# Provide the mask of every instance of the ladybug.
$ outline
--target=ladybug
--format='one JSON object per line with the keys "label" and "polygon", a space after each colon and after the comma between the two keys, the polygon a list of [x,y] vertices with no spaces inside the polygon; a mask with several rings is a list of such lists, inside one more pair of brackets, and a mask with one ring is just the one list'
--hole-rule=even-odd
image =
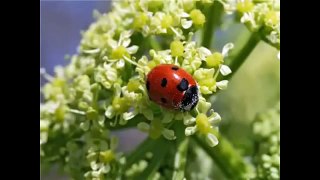
{"label": "ladybug", "polygon": [[169,109],[184,111],[189,111],[193,109],[197,104],[199,100],[199,93],[198,95],[199,89],[197,83],[190,74],[183,69],[171,64],[160,64],[155,67],[148,73],[147,77],[146,86],[150,100],[163,107]]}

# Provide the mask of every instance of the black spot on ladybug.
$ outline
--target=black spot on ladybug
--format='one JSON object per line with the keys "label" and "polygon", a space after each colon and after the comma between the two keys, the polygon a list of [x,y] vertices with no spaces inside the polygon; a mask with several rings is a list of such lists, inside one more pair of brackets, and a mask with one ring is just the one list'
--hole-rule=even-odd
{"label": "black spot on ladybug", "polygon": [[161,98],[161,102],[164,103],[168,102],[167,101],[165,98]]}
{"label": "black spot on ladybug", "polygon": [[180,109],[184,111],[189,111],[193,109],[194,109],[194,108],[197,104],[199,100],[198,94],[198,90],[197,86],[191,86],[185,93],[180,106]]}
{"label": "black spot on ladybug", "polygon": [[184,77],[177,86],[177,89],[182,92],[183,91],[187,90],[188,88],[189,83],[188,82]]}
{"label": "black spot on ladybug", "polygon": [[161,86],[164,87],[167,85],[167,79],[165,78],[163,78],[161,82]]}
{"label": "black spot on ladybug", "polygon": [[177,66],[173,66],[171,69],[175,71],[176,71],[180,68]]}
{"label": "black spot on ladybug", "polygon": [[150,82],[148,80],[146,85],[148,92],[150,89]]}

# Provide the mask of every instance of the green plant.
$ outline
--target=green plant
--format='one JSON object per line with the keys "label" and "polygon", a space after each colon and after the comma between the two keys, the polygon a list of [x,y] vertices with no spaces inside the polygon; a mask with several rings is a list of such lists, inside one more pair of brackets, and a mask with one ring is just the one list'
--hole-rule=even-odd
{"label": "green plant", "polygon": [[[83,34],[78,53],[69,58],[70,63],[65,67],[57,67],[55,76],[51,76],[41,69],[41,74],[49,81],[41,90],[44,96],[44,103],[40,104],[40,145],[41,166],[43,171],[56,163],[67,174],[74,179],[210,179],[214,178],[239,179],[279,179],[280,163],[279,116],[280,110],[276,110],[272,116],[264,117],[260,114],[268,114],[267,109],[279,109],[279,107],[272,108],[272,104],[263,108],[256,121],[247,123],[254,127],[245,133],[251,132],[249,145],[240,146],[228,130],[233,122],[224,124],[220,114],[213,104],[216,98],[224,99],[220,106],[227,102],[230,106],[237,103],[228,100],[232,93],[219,92],[225,90],[234,74],[238,71],[261,40],[280,51],[280,2],[247,0],[240,1],[208,0],[195,1],[191,0],[163,1],[151,1],[147,0],[129,1],[113,1],[111,12],[102,14],[94,12],[96,20]],[[149,100],[145,85],[146,74],[155,66],[162,63],[176,64],[192,74],[199,84],[201,94],[199,102],[195,109],[190,112],[180,112],[163,109]],[[215,33],[219,27],[226,26],[225,15],[234,14],[233,23],[238,22],[244,23],[249,30],[239,34],[240,39],[235,42],[227,43],[219,50],[214,47]],[[117,151],[118,138],[112,136],[111,132],[127,128],[136,128],[148,134],[148,138],[128,154]],[[269,144],[271,149],[265,149]]]}

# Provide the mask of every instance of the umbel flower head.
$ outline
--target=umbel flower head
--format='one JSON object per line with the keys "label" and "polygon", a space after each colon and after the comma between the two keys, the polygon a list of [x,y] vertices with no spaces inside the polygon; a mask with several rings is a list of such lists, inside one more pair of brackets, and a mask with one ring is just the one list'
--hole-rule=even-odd
{"label": "umbel flower head", "polygon": [[[193,42],[179,41],[173,41],[170,45],[170,50],[158,51],[150,51],[151,59],[148,61],[147,57],[142,57],[138,62],[136,70],[139,73],[142,90],[144,91],[143,95],[147,95],[147,91],[145,85],[145,78],[152,68],[160,64],[174,64],[177,66],[181,67],[193,75],[194,79],[198,80],[198,85],[200,89],[200,100],[195,109],[194,112],[187,112],[171,111],[160,107],[148,100],[138,103],[138,106],[147,106],[143,103],[147,103],[155,110],[150,113],[160,112],[159,118],[155,119],[156,118],[148,119],[152,122],[142,122],[138,124],[138,128],[154,137],[154,134],[162,135],[169,140],[175,139],[174,132],[173,131],[165,127],[175,120],[190,119],[184,121],[189,123],[185,125],[190,125],[197,122],[197,125],[192,128],[187,126],[186,133],[187,136],[191,135],[199,129],[206,137],[210,146],[215,146],[218,140],[215,136],[215,131],[214,126],[216,126],[220,120],[220,117],[218,113],[209,110],[212,104],[208,102],[202,96],[202,94],[211,94],[217,91],[217,87],[224,90],[227,86],[228,82],[227,80],[223,80],[216,83],[217,74],[227,75],[231,72],[230,68],[222,63],[225,56],[227,56],[228,52],[233,46],[232,44],[227,44],[223,49],[222,53],[217,52],[213,53],[205,47],[197,47]],[[208,59],[212,59],[212,61],[218,61],[214,67],[208,65]],[[215,54],[221,54],[216,60]],[[210,113],[212,114],[208,117],[204,114]]]}
{"label": "umbel flower head", "polygon": [[[176,140],[176,130],[172,125],[178,121],[184,121],[185,136],[198,134],[207,141],[208,146],[212,147],[218,145],[218,124],[221,119],[220,115],[212,109],[211,104],[206,98],[220,90],[227,89],[228,80],[217,80],[218,75],[226,76],[232,72],[225,62],[228,53],[233,47],[232,43],[226,44],[221,51],[205,48],[195,41],[195,32],[204,26],[206,18],[194,1],[160,1],[154,4],[153,1],[145,0],[141,1],[113,1],[112,10],[109,14],[94,14],[97,19],[83,34],[78,54],[72,56],[67,67],[57,67],[55,76],[50,76],[41,68],[41,74],[45,76],[48,82],[42,89],[45,101],[41,103],[40,122],[41,126],[40,137],[41,151],[43,162],[50,161],[59,162],[75,174],[79,174],[68,164],[76,164],[77,159],[85,161],[82,165],[86,172],[84,176],[91,179],[116,178],[118,164],[124,163],[121,154],[117,154],[113,141],[108,132],[114,129],[122,128],[126,125],[136,127],[149,135],[153,140],[162,137],[168,140]],[[149,99],[146,84],[146,77],[152,68],[160,64],[173,64],[187,71],[195,79],[200,90],[199,95],[199,102],[193,110],[185,112],[165,109],[156,104]],[[72,151],[62,145],[55,147],[54,138],[65,139],[64,145],[69,141],[75,141],[76,148],[72,148]],[[55,155],[51,154],[51,148],[66,149]],[[205,4],[212,1],[200,1]]]}
{"label": "umbel flower head", "polygon": [[104,179],[102,178],[106,175],[104,174],[110,174],[111,171],[114,171],[115,168],[119,168],[116,166],[119,164],[124,164],[125,160],[121,153],[116,153],[115,151],[117,144],[117,139],[115,138],[111,138],[110,141],[100,141],[98,145],[92,145],[88,150],[87,155],[86,157],[90,165],[91,170],[87,171],[84,175],[85,178],[90,179]]}
{"label": "umbel flower head", "polygon": [[280,102],[275,107],[265,112],[258,114],[253,124],[253,132],[255,136],[257,145],[257,150],[256,155],[254,158],[255,163],[257,164],[257,168],[256,173],[258,178],[280,179]]}
{"label": "umbel flower head", "polygon": [[[246,25],[250,31],[258,33],[263,40],[276,48],[280,51],[280,0],[266,0],[262,1],[246,0],[228,0],[226,1],[220,1],[224,6],[225,10],[229,13],[235,13],[240,22]],[[280,55],[278,53],[278,59],[280,59]]]}

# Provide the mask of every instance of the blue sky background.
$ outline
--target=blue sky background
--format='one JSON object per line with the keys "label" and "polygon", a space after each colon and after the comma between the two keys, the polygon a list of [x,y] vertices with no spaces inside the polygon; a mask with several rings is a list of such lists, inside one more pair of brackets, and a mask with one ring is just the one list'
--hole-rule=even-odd
{"label": "blue sky background", "polygon": [[67,63],[64,59],[65,54],[75,54],[81,39],[80,30],[86,30],[90,24],[94,21],[92,14],[94,9],[96,9],[100,12],[105,12],[109,10],[110,6],[110,1],[90,1],[41,1],[40,6],[40,19],[41,29],[40,46],[41,56],[40,54],[41,62],[41,67],[45,67],[48,73],[53,74],[54,66],[59,65],[64,65]]}

